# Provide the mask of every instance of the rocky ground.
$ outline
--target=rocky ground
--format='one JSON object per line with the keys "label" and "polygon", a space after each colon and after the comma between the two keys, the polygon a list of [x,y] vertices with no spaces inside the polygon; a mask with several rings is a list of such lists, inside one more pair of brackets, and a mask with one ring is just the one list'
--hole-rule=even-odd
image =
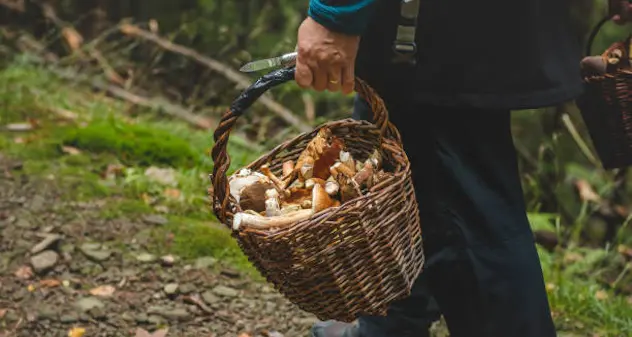
{"label": "rocky ground", "polygon": [[62,195],[73,191],[56,186],[55,177],[36,178],[23,173],[21,163],[4,158],[0,155],[0,336],[58,337],[67,336],[156,336],[194,336],[198,337],[251,336],[289,337],[306,336],[314,318],[293,306],[266,284],[252,281],[249,277],[227,267],[210,257],[185,262],[176,256],[158,256],[150,254],[148,229],[165,224],[167,220],[161,216],[148,214],[135,220],[125,218],[105,219],[98,213],[104,202],[70,202],[61,200]]}

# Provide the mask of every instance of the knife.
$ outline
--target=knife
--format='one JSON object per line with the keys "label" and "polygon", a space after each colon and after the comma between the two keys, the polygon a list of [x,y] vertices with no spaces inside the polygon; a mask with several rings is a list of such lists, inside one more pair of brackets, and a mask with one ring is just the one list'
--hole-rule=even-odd
{"label": "knife", "polygon": [[296,60],[297,56],[297,52],[288,53],[275,57],[266,59],[262,59],[250,62],[242,66],[239,70],[243,72],[249,73],[271,68],[282,67],[286,67],[294,64]]}

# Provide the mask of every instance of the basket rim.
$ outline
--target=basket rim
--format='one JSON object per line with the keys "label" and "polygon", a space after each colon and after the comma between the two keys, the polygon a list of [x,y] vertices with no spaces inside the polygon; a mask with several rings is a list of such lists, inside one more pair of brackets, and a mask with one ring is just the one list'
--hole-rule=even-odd
{"label": "basket rim", "polygon": [[[279,235],[294,231],[299,231],[309,224],[309,227],[320,225],[340,212],[346,210],[356,208],[358,203],[367,202],[403,185],[412,175],[410,162],[403,147],[394,140],[379,134],[380,130],[375,124],[365,120],[358,120],[351,118],[345,118],[326,122],[317,126],[311,131],[301,133],[292,138],[282,142],[270,150],[264,153],[247,165],[236,170],[235,173],[242,169],[253,169],[262,165],[265,159],[276,156],[286,147],[294,142],[298,142],[316,133],[323,128],[328,127],[334,128],[339,127],[341,123],[350,123],[353,125],[346,125],[341,127],[346,128],[352,128],[356,126],[362,126],[372,129],[378,133],[380,144],[379,148],[391,151],[385,144],[393,145],[400,149],[405,161],[405,165],[396,167],[394,172],[390,172],[394,177],[373,187],[364,195],[359,196],[349,200],[340,206],[328,208],[312,215],[308,218],[295,223],[286,227],[278,229],[273,231],[241,227],[235,230],[232,226],[228,226],[233,233],[246,233],[269,238]],[[229,195],[229,207],[232,208],[236,207],[235,199]],[[390,182],[389,186],[383,186],[386,182]]]}

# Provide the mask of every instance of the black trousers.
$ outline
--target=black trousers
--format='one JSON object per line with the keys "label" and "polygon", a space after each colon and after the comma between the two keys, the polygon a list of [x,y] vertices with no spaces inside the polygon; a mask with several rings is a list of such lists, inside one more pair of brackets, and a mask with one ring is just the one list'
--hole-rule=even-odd
{"label": "black trousers", "polygon": [[[388,104],[390,119],[400,131],[412,168],[420,210],[425,251],[427,261],[424,270],[417,280],[411,296],[393,304],[386,317],[360,317],[361,337],[428,337],[428,327],[443,313],[452,337],[552,337],[556,335],[550,312],[541,269],[533,238],[526,215],[516,156],[510,129],[510,112],[469,109],[453,109],[417,105],[401,100],[394,104]],[[356,98],[353,118],[371,120],[372,113],[364,101]]]}

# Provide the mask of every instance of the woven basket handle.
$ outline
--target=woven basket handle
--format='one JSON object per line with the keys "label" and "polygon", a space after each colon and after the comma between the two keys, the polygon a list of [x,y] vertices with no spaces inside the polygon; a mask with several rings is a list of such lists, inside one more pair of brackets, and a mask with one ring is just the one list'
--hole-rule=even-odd
{"label": "woven basket handle", "polygon": [[[592,30],[587,41],[585,53],[585,56],[592,56],[592,47],[595,39],[597,35],[600,31],[604,24],[610,21],[618,12],[617,6],[620,6],[622,2],[621,0],[608,0],[608,14],[598,22]],[[628,2],[632,3],[632,0],[628,0]]]}
{"label": "woven basket handle", "polygon": [[[227,176],[227,172],[230,166],[230,159],[227,148],[230,133],[239,117],[262,95],[271,88],[294,79],[295,69],[291,67],[277,70],[263,76],[246,89],[234,100],[229,109],[223,116],[214,134],[215,143],[212,149],[212,159],[214,163],[213,172],[211,179],[213,187],[213,210],[220,221],[224,223],[229,213],[227,209],[229,202],[229,190]],[[382,137],[391,138],[401,145],[401,138],[398,131],[388,120],[388,112],[383,101],[371,87],[357,77],[355,83],[355,89],[358,94],[369,103],[374,114],[373,122],[381,131]]]}

